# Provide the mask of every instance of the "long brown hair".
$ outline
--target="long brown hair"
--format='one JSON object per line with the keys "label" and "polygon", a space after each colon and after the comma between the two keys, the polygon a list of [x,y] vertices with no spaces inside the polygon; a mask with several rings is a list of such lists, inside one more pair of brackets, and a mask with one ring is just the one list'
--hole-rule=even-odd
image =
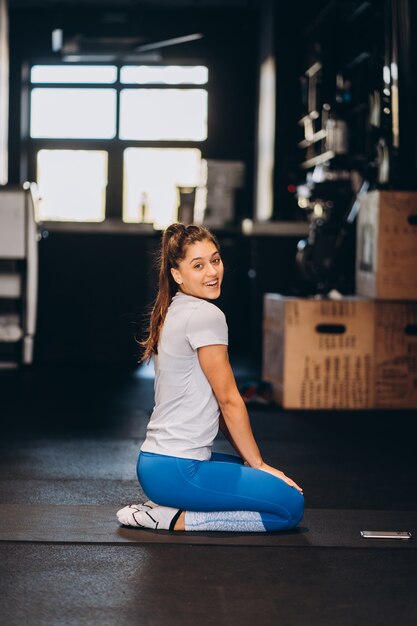
{"label": "long brown hair", "polygon": [[158,262],[159,266],[159,287],[157,296],[151,311],[148,330],[148,337],[139,343],[145,350],[139,362],[149,362],[153,355],[157,353],[158,342],[167,311],[175,294],[178,290],[178,284],[174,281],[170,268],[178,268],[179,263],[185,258],[187,246],[205,240],[211,241],[220,252],[218,240],[206,227],[194,225],[185,226],[181,223],[175,223],[166,228],[163,234]]}

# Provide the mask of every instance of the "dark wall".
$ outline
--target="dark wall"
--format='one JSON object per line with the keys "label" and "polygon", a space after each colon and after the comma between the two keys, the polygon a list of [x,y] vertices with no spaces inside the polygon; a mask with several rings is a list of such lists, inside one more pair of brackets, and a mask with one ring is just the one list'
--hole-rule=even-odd
{"label": "dark wall", "polygon": [[9,87],[8,83],[9,65],[9,48],[8,25],[8,8],[6,0],[0,0],[0,184],[6,184],[8,176],[8,103]]}
{"label": "dark wall", "polygon": [[[34,164],[28,157],[30,152],[21,132],[27,115],[22,108],[22,74],[26,64],[56,59],[51,52],[51,31],[58,26],[63,28],[65,37],[81,33],[85,36],[138,36],[144,40],[156,40],[201,31],[205,39],[162,51],[164,62],[195,61],[209,66],[209,137],[202,147],[204,158],[243,160],[248,172],[244,193],[239,196],[237,220],[251,212],[257,50],[258,42],[257,11],[246,9],[145,9],[82,9],[74,10],[15,9],[11,11],[10,39],[11,53],[10,181],[17,183],[35,176]],[[143,335],[145,315],[154,294],[154,255],[159,243],[159,236],[57,232],[52,229],[40,240],[40,286],[36,361],[41,362],[109,362],[134,366],[139,353],[134,337]],[[248,284],[249,243],[236,234],[221,236],[224,258],[227,269],[221,304],[229,320],[231,351],[250,350],[247,336],[250,290]],[[107,206],[110,215],[121,215],[121,206]]]}
{"label": "dark wall", "polygon": [[127,366],[136,364],[138,352],[134,337],[143,328],[146,305],[151,300],[152,254],[158,244],[156,238],[124,235],[56,233],[52,232],[41,240],[39,247],[39,296],[37,336],[35,360],[42,363],[61,362],[80,363],[108,362]]}
{"label": "dark wall", "polygon": [[[160,240],[159,235],[152,236],[128,234],[77,234],[51,232],[40,241],[38,332],[35,357],[37,363],[111,363],[126,367],[135,367],[140,351],[134,339],[143,336],[149,305],[155,296],[156,274],[156,255]],[[254,364],[260,365],[262,340],[262,310],[263,292],[292,294],[297,283],[297,275],[294,261],[298,237],[246,237],[236,233],[217,232],[226,269],[221,298],[216,302],[226,315],[229,327],[230,353],[251,359]]]}
{"label": "dark wall", "polygon": [[[209,124],[207,141],[202,143],[203,158],[216,159],[235,159],[245,161],[247,168],[246,197],[251,199],[253,182],[254,135],[258,33],[258,14],[256,10],[241,8],[186,9],[160,7],[156,10],[144,7],[136,9],[94,9],[60,10],[59,14],[52,10],[30,9],[10,10],[10,41],[11,57],[10,80],[10,127],[9,148],[10,152],[9,175],[10,182],[17,183],[35,175],[34,163],[29,161],[27,146],[21,137],[27,114],[22,108],[22,73],[26,64],[36,61],[47,62],[59,58],[51,52],[51,35],[53,28],[59,25],[63,28],[64,36],[69,37],[78,33],[89,38],[102,36],[111,37],[138,37],[145,41],[157,41],[195,32],[204,33],[204,39],[163,49],[163,63],[195,62],[206,64],[209,68]],[[251,208],[247,203],[238,208],[244,214],[250,213]],[[118,207],[108,207],[111,214],[118,214]],[[120,23],[114,23],[115,15],[119,17]]]}
{"label": "dark wall", "polygon": [[275,156],[274,199],[274,219],[289,220],[299,219],[300,215],[293,188],[299,178],[298,168],[299,156],[296,137],[299,120],[301,116],[300,89],[299,79],[302,53],[302,42],[300,38],[300,30],[305,18],[302,8],[304,3],[290,2],[274,3],[274,52],[276,60],[276,133]]}
{"label": "dark wall", "polygon": [[[135,340],[143,337],[150,303],[154,299],[157,280],[156,260],[160,237],[128,234],[76,234],[51,232],[40,241],[40,273],[38,323],[36,361],[41,363],[62,362],[98,362],[117,363],[122,366],[135,366],[140,352]],[[230,350],[235,354],[250,354],[252,345],[251,331],[251,293],[248,274],[249,240],[239,235],[218,233],[225,266],[225,276],[222,295],[217,303],[226,314],[230,333]]]}
{"label": "dark wall", "polygon": [[[122,17],[120,23],[114,22],[114,11],[103,9],[61,10],[59,15],[50,10],[12,9],[10,35],[11,57],[10,181],[18,183],[34,172],[25,142],[21,140],[21,121],[26,118],[21,110],[21,80],[24,64],[51,59],[51,30],[60,25],[66,34],[139,36],[146,40],[156,40],[193,32],[204,32],[203,40],[164,50],[164,62],[178,62],[191,59],[208,65],[210,73],[209,96],[209,137],[203,146],[203,157],[217,159],[238,159],[246,162],[248,175],[245,189],[239,200],[236,222],[242,217],[252,215],[255,123],[259,61],[272,49],[276,59],[277,85],[275,192],[274,218],[295,220],[298,216],[293,193],[288,188],[298,177],[297,120],[301,112],[299,77],[304,68],[302,31],[327,3],[298,1],[291,3],[265,2],[274,9],[272,24],[268,13],[261,28],[260,14],[261,2],[256,8],[168,9],[135,8],[116,10]],[[139,354],[133,336],[143,333],[145,312],[153,296],[154,272],[153,254],[158,247],[159,236],[124,234],[61,233],[52,231],[40,243],[40,278],[39,323],[37,357],[40,361],[103,361],[134,365]],[[219,302],[229,321],[231,352],[250,356],[259,363],[261,351],[262,297],[268,291],[290,294],[300,293],[295,261],[297,237],[243,237],[236,230],[220,233],[226,270],[223,294]],[[121,215],[121,206],[110,206],[111,215]]]}

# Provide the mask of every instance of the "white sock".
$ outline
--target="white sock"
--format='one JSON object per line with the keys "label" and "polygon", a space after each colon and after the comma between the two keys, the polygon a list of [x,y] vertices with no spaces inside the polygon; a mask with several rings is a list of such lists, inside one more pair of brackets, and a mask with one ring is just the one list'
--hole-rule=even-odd
{"label": "white sock", "polygon": [[117,512],[118,520],[124,525],[138,527],[142,527],[154,529],[173,530],[176,522],[182,512],[178,509],[169,507],[161,506],[151,507],[143,505],[141,509],[135,505],[130,505]]}
{"label": "white sock", "polygon": [[132,526],[136,526],[140,525],[136,522],[135,516],[138,512],[151,510],[159,505],[149,500],[148,500],[142,504],[132,504],[125,507],[117,511],[117,515],[119,522],[125,525]]}

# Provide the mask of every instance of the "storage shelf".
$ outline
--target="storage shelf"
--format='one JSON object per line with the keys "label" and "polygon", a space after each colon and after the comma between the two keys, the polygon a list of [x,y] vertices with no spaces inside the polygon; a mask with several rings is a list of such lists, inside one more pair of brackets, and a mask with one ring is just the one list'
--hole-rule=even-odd
{"label": "storage shelf", "polygon": [[145,235],[158,234],[159,231],[154,229],[153,224],[141,223],[128,223],[109,218],[102,222],[47,221],[39,222],[39,228],[43,231],[47,231],[52,233],[56,232],[75,233],[106,233],[129,234]]}
{"label": "storage shelf", "polygon": [[312,135],[310,139],[305,139],[299,142],[298,145],[301,148],[306,148],[315,143],[326,138],[327,134],[327,133],[325,129],[321,129]]}
{"label": "storage shelf", "polygon": [[330,150],[329,150],[325,152],[312,158],[307,160],[300,165],[304,169],[308,169],[315,166],[326,162],[332,159],[336,156],[334,152]]}
{"label": "storage shelf", "polygon": [[320,115],[318,111],[314,110],[313,110],[299,119],[298,124],[300,125],[304,125],[306,121],[310,120],[314,120],[318,119]]}
{"label": "storage shelf", "polygon": [[313,76],[319,72],[322,68],[322,63],[318,61],[317,61],[312,65],[305,71],[305,75],[309,77],[309,78]]}
{"label": "storage shelf", "polygon": [[242,223],[242,232],[244,235],[261,236],[271,236],[292,237],[307,236],[309,232],[309,225],[307,222],[285,221],[259,221],[245,220]]}

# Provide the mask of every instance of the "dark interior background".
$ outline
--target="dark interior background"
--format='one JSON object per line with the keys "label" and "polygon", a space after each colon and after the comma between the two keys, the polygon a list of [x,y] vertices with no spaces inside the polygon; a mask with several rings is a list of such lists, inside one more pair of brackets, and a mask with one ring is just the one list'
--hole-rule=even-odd
{"label": "dark interior background", "polygon": [[[80,33],[87,37],[133,35],[148,40],[164,39],[189,32],[203,32],[204,39],[164,50],[164,63],[183,59],[200,61],[209,67],[209,130],[203,158],[244,160],[247,172],[245,188],[237,197],[235,223],[217,234],[222,246],[227,272],[224,291],[220,304],[228,317],[232,352],[260,362],[262,293],[302,294],[304,286],[295,266],[296,248],[300,235],[243,236],[239,224],[244,217],[254,217],[254,175],[255,171],[259,67],[268,55],[274,55],[277,69],[274,199],[274,219],[294,222],[306,220],[296,203],[293,186],[302,182],[305,172],[299,167],[302,159],[298,146],[302,108],[299,78],[309,61],[316,41],[320,42],[329,76],[342,61],[368,50],[370,60],[356,82],[366,91],[366,79],[381,71],[384,60],[385,27],[388,3],[381,1],[339,0],[334,2],[297,0],[291,2],[245,1],[99,2],[78,3],[74,0],[62,2],[11,0],[9,5],[10,29],[10,86],[9,183],[16,184],[36,177],[34,155],[25,137],[25,94],[22,90],[22,78],[29,62],[51,60],[51,31],[59,25],[68,35]],[[158,234],[66,232],[43,229],[40,244],[40,286],[36,362],[97,362],[136,366],[138,353],[134,338],[143,332],[145,315],[154,292],[155,256],[159,241]],[[366,101],[355,118],[357,143],[355,150],[356,165],[372,171],[372,143],[365,129]],[[346,293],[354,292],[354,232],[347,240],[342,260]],[[415,167],[413,131],[399,163],[405,185],[412,186]],[[121,216],[120,198],[110,192],[107,209],[109,216]],[[413,16],[416,9],[407,5]]]}

